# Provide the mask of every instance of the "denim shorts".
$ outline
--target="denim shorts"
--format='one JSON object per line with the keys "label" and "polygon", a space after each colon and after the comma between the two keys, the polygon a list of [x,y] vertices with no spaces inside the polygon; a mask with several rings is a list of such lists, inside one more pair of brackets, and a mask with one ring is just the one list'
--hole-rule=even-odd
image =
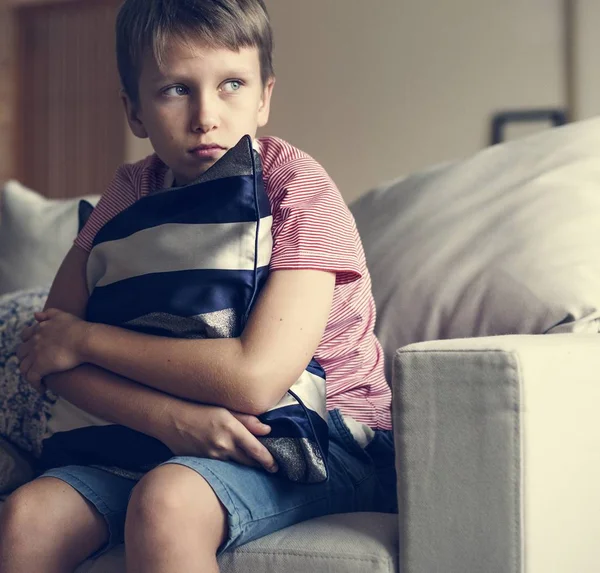
{"label": "denim shorts", "polygon": [[[391,431],[377,430],[371,442],[363,449],[356,441],[345,424],[338,409],[329,412],[328,426],[330,439],[328,460],[329,480],[316,484],[298,484],[266,471],[233,462],[186,456],[173,457],[165,463],[179,464],[195,470],[209,483],[228,513],[228,536],[217,553],[233,548],[305,520],[329,514],[368,511],[392,513],[397,511],[393,437]],[[48,470],[41,477],[54,477],[66,482],[92,504],[105,519],[109,530],[108,544],[93,556],[93,558],[124,542],[125,517],[129,500],[137,481],[116,475],[97,468],[82,466],[67,466]]]}

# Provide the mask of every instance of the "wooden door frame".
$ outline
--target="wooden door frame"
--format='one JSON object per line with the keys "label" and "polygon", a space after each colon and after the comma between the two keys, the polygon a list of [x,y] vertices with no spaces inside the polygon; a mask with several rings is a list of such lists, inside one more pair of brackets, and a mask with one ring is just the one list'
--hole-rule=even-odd
{"label": "wooden door frame", "polygon": [[52,4],[67,2],[80,2],[85,0],[5,0],[7,4],[9,9],[16,9],[24,7],[29,7],[37,5]]}
{"label": "wooden door frame", "polygon": [[[21,21],[30,11],[59,9],[63,7],[72,13],[93,6],[117,6],[121,0],[4,0],[8,5],[1,9],[8,17],[10,21],[11,31],[9,74],[13,80],[7,104],[9,119],[7,123],[7,133],[3,136],[9,155],[6,162],[6,173],[0,173],[0,180],[10,178],[24,180],[26,171],[23,154],[24,140],[24,126],[20,120],[23,116],[22,101],[20,94],[23,82],[24,58],[26,51],[23,47],[24,38],[21,26]],[[123,146],[125,143],[123,127]]]}
{"label": "wooden door frame", "polygon": [[0,182],[17,176],[18,167],[17,162],[18,158],[17,145],[19,136],[18,115],[18,104],[19,96],[17,87],[20,83],[19,72],[19,41],[17,31],[17,16],[20,9],[38,5],[68,2],[80,2],[86,0],[4,0],[0,1],[0,18],[4,19],[4,28],[7,39],[2,48],[6,50],[5,57],[2,67],[6,74],[10,87],[7,92],[6,99],[0,102],[0,106],[2,129],[0,136],[2,140],[0,147],[5,152],[5,160],[0,167]]}
{"label": "wooden door frame", "polygon": [[67,3],[83,2],[87,0],[4,0],[0,0],[0,18],[5,18],[10,40],[6,47],[8,51],[6,59],[7,65],[7,78],[12,79],[10,92],[8,98],[4,103],[0,102],[2,115],[10,119],[5,123],[7,129],[0,136],[4,139],[6,152],[9,156],[5,173],[0,168],[0,180],[16,177],[19,169],[17,152],[19,136],[18,115],[18,103],[19,99],[18,88],[20,84],[19,69],[20,60],[19,47],[20,41],[17,26],[19,10],[39,6],[46,6]]}

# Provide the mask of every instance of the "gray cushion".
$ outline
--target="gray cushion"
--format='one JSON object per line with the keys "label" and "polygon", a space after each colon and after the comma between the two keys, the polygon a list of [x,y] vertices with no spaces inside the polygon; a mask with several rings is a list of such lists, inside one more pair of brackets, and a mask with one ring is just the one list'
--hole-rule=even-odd
{"label": "gray cushion", "polygon": [[[14,181],[9,181],[1,191],[0,224],[0,295],[14,291],[51,283],[64,257],[70,248],[78,230],[78,211],[80,198],[63,200],[48,199]],[[87,200],[94,204],[98,201],[98,197],[88,196]]]}
{"label": "gray cushion", "polygon": [[[397,515],[377,513],[353,513],[341,515],[333,515],[315,519],[295,525],[225,553],[219,559],[221,573],[304,573],[310,572],[345,573],[398,573],[398,538]],[[125,573],[123,547],[122,545],[92,562],[85,562],[76,573]]]}
{"label": "gray cushion", "polygon": [[531,334],[555,332],[599,332],[600,316],[600,118],[540,133],[525,139],[489,148],[464,161],[443,165],[388,184],[364,196],[351,206],[365,249],[367,263],[371,273],[378,316],[376,332],[386,351],[388,375],[394,350],[406,344],[427,340],[507,334]]}

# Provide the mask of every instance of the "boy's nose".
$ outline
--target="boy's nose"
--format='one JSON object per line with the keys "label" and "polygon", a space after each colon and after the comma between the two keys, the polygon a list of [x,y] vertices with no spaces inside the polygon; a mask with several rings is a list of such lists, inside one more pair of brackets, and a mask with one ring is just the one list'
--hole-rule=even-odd
{"label": "boy's nose", "polygon": [[203,97],[205,98],[198,98],[193,107],[191,119],[191,127],[192,131],[206,133],[212,130],[218,126],[218,114],[217,103],[213,101],[209,101],[209,98]]}

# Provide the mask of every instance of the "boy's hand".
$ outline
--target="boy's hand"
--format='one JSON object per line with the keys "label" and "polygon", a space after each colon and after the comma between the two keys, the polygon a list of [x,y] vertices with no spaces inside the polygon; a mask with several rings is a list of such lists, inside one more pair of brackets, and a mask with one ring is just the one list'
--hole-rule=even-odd
{"label": "boy's hand", "polygon": [[221,407],[178,401],[178,408],[169,410],[170,419],[168,425],[169,436],[158,437],[175,455],[185,455],[224,460],[231,460],[248,466],[261,467],[272,473],[278,470],[275,460],[263,444],[255,437],[267,435],[270,431],[270,427],[262,423],[254,416],[230,411]]}
{"label": "boy's hand", "polygon": [[24,329],[21,334],[22,343],[18,348],[16,354],[20,361],[20,370],[23,377],[41,394],[44,390],[42,382],[43,377],[53,373],[66,371],[74,368],[85,362],[83,358],[83,351],[90,324],[71,314],[55,309],[49,309],[43,312],[35,313],[36,324]]}

